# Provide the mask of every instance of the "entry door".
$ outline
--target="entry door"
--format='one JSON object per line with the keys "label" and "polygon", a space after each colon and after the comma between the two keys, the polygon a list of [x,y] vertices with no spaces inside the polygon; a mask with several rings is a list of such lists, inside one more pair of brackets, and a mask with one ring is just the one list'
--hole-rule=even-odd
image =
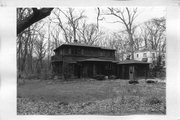
{"label": "entry door", "polygon": [[88,76],[89,77],[93,77],[93,65],[92,64],[88,64],[87,70]]}
{"label": "entry door", "polygon": [[134,80],[134,74],[135,70],[134,72],[134,66],[130,66],[129,69],[129,78],[130,80]]}

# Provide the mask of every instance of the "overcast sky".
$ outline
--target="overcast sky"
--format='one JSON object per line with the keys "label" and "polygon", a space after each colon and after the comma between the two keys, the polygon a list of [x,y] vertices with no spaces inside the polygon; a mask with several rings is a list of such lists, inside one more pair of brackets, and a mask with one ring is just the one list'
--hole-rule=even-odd
{"label": "overcast sky", "polygon": [[[153,18],[159,18],[165,16],[166,18],[166,8],[164,7],[138,7],[137,15],[138,13],[138,15],[134,22],[136,25],[139,24],[140,24]],[[106,19],[104,21],[100,21],[99,23],[101,27],[106,28],[113,31],[116,31],[124,29],[121,23],[113,23],[111,22],[118,20],[115,17],[111,16],[106,16]],[[86,9],[86,15],[88,16],[89,20],[89,22],[94,22],[94,23],[96,22],[96,18],[97,14],[95,8],[88,8],[90,9]],[[106,9],[104,6],[102,9]],[[129,8],[131,8],[130,6]]]}
{"label": "overcast sky", "polygon": [[[137,7],[138,9],[137,13],[138,15],[134,22],[135,25],[137,25],[149,20],[153,18],[159,18],[164,16],[165,18],[166,16],[166,7]],[[117,21],[118,19],[112,16],[106,16],[108,15],[104,16],[105,18],[105,20],[99,22],[99,26],[104,30],[107,31],[114,32],[122,30],[124,30],[124,26],[120,23],[112,23],[113,21]],[[96,23],[97,12],[97,8],[95,7],[86,7],[82,8],[78,7],[75,7],[75,10],[76,12],[80,11],[85,10],[84,15],[88,16],[87,17],[87,19],[86,19],[88,23]],[[107,9],[107,7],[100,7],[101,11]],[[59,8],[62,9],[67,9],[63,7],[64,8]],[[134,7],[130,7],[128,8],[132,8]]]}

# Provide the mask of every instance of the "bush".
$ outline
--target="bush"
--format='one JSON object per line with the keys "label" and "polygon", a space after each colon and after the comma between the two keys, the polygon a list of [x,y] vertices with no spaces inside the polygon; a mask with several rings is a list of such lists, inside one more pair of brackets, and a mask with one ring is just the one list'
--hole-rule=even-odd
{"label": "bush", "polygon": [[138,84],[140,82],[133,80],[131,80],[130,79],[129,84]]}
{"label": "bush", "polygon": [[99,80],[105,80],[105,75],[98,75],[94,76],[94,79]]}
{"label": "bush", "polygon": [[146,83],[151,84],[152,83],[156,83],[156,81],[152,80],[147,80]]}
{"label": "bush", "polygon": [[118,78],[114,75],[111,75],[110,74],[109,79],[115,79]]}

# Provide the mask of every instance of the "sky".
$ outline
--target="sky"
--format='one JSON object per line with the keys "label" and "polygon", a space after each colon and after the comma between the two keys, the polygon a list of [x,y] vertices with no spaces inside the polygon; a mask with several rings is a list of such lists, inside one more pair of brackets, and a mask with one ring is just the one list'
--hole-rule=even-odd
{"label": "sky", "polygon": [[[137,15],[138,14],[137,18],[136,18],[134,23],[136,24],[140,24],[153,18],[159,18],[163,16],[166,16],[166,8],[164,7],[137,7],[138,9]],[[121,23],[113,23],[111,22],[118,20],[112,16],[106,16],[106,17],[105,21],[101,21],[99,22],[100,26],[107,29],[107,30],[109,29],[111,31],[117,31],[124,29]],[[94,22],[94,23],[96,22],[96,18],[97,12],[96,14],[95,8],[88,8],[90,9],[86,9],[86,12],[89,19],[89,22]],[[102,9],[106,9],[104,6]],[[134,7],[130,7],[128,8],[132,8]]]}
{"label": "sky", "polygon": [[[138,25],[143,23],[153,18],[159,18],[164,16],[165,18],[166,16],[166,7],[137,7],[137,15],[138,15],[134,22],[135,25]],[[103,28],[103,31],[112,32],[116,32],[125,30],[124,25],[123,25],[120,23],[112,23],[113,21],[117,21],[118,19],[112,16],[110,16],[105,15],[100,17],[100,18],[104,17],[106,18],[102,21],[99,21],[99,25],[102,30]],[[87,17],[87,23],[94,23],[96,24],[97,11],[97,7],[74,7],[76,14],[79,11],[85,10],[84,15],[88,16]],[[107,9],[107,7],[100,7],[101,13],[103,13],[102,11],[108,10]],[[64,7],[59,8],[63,10],[68,9],[65,7]],[[51,14],[51,19],[53,16],[53,14]],[[129,7],[130,9],[135,7]],[[62,19],[63,21],[63,18]]]}

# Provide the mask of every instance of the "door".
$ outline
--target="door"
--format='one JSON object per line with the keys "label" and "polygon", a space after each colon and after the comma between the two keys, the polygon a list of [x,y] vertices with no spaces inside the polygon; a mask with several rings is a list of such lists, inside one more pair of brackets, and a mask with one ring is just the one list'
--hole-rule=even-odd
{"label": "door", "polygon": [[134,66],[130,66],[129,69],[129,79],[131,80],[135,80],[134,77],[135,73]]}

